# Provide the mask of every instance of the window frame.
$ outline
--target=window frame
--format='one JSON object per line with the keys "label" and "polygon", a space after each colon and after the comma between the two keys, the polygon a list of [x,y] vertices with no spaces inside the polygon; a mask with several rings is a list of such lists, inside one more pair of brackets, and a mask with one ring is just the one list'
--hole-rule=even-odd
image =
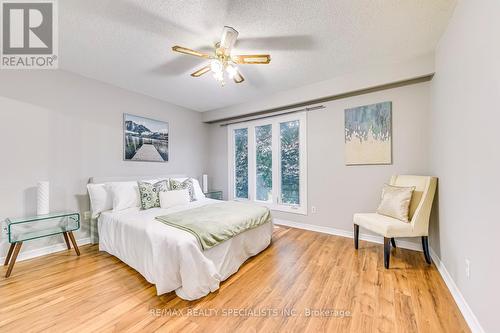
{"label": "window frame", "polygon": [[[250,202],[265,206],[272,210],[298,214],[307,215],[308,211],[307,198],[307,113],[304,111],[289,114],[254,120],[233,124],[227,126],[228,150],[228,198],[231,200]],[[281,200],[281,148],[280,123],[299,120],[299,205],[284,204]],[[272,202],[256,201],[256,144],[255,127],[272,124]],[[243,128],[247,128],[248,138],[248,199],[244,198],[235,198],[235,183],[234,179],[235,171],[235,141],[234,130]]]}

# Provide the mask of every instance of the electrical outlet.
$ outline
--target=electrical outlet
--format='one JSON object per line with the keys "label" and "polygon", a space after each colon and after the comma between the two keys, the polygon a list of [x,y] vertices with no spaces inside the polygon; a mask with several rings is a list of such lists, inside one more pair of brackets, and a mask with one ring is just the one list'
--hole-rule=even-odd
{"label": "electrical outlet", "polygon": [[85,211],[83,215],[84,220],[90,220],[91,216],[91,212],[89,211]]}
{"label": "electrical outlet", "polygon": [[316,206],[312,206],[311,209],[311,211],[314,215],[317,211],[317,210]]}
{"label": "electrical outlet", "polygon": [[465,273],[468,280],[470,278],[471,270],[470,265],[470,261],[469,259],[465,259]]}

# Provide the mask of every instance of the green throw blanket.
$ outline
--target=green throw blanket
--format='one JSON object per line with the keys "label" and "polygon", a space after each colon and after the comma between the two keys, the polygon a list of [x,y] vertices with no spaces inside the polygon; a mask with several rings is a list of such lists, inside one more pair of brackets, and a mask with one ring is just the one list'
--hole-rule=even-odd
{"label": "green throw blanket", "polygon": [[271,215],[268,208],[252,204],[242,203],[231,201],[208,205],[162,216],[155,217],[157,220],[167,225],[175,227],[189,232],[197,238],[203,250],[207,250],[245,231],[259,226],[271,221]]}

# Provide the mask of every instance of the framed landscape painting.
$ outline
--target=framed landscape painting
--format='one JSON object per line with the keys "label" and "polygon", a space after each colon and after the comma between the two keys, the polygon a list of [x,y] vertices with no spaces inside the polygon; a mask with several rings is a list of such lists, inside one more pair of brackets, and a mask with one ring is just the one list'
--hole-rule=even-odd
{"label": "framed landscape painting", "polygon": [[345,155],[346,165],[359,165],[388,164],[392,164],[392,102],[384,102],[375,104],[357,107],[345,110]]}
{"label": "framed landscape painting", "polygon": [[166,122],[128,114],[124,114],[123,120],[124,136],[124,161],[131,161],[167,162],[169,159],[169,124]]}

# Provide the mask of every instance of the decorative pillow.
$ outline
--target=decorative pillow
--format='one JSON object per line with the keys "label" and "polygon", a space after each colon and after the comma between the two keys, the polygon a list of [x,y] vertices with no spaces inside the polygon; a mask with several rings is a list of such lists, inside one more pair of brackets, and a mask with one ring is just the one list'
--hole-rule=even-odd
{"label": "decorative pillow", "polygon": [[189,193],[189,189],[179,190],[163,191],[159,193],[160,207],[164,209],[170,208],[175,206],[187,204],[191,201]]}
{"label": "decorative pillow", "polygon": [[133,207],[140,207],[140,196],[137,181],[132,181],[130,182],[117,182],[107,183],[106,186],[109,191],[112,195],[113,207],[113,211],[118,211]]}
{"label": "decorative pillow", "polygon": [[191,178],[189,178],[181,182],[174,179],[170,179],[170,190],[173,191],[184,189],[188,189],[189,191],[190,201],[195,201],[196,199],[194,195],[194,189],[193,182]]}
{"label": "decorative pillow", "polygon": [[143,182],[138,181],[138,184],[140,195],[141,208],[145,210],[151,208],[160,207],[159,193],[163,191],[168,191],[168,184],[166,180],[162,180],[155,183]]}
{"label": "decorative pillow", "polygon": [[391,217],[400,220],[404,222],[409,222],[409,208],[411,200],[415,187],[401,187],[389,185],[385,184],[382,193],[382,197],[381,202],[377,210],[377,213],[383,215]]}
{"label": "decorative pillow", "polygon": [[111,194],[108,190],[105,184],[88,184],[87,187],[90,199],[91,213],[91,217],[94,219],[98,217],[101,212],[113,209],[113,203]]}

